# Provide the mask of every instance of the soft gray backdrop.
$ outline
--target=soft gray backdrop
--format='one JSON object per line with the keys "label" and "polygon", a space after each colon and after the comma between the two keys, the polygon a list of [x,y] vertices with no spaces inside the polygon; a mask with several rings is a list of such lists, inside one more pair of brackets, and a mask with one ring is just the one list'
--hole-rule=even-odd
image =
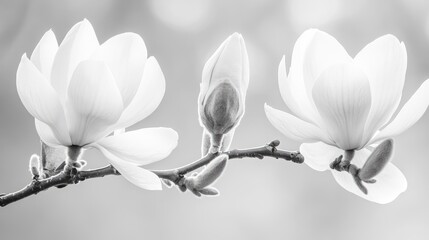
{"label": "soft gray backdrop", "polygon": [[[165,97],[157,110],[148,118],[134,127],[161,126],[174,128],[180,135],[179,144],[170,157],[149,167],[159,169],[180,166],[196,159],[200,154],[201,129],[198,123],[196,101],[198,95],[201,72],[205,62],[223,40],[234,31],[242,33],[247,44],[250,60],[250,84],[245,115],[236,133],[232,147],[239,148],[258,146],[274,139],[281,139],[281,148],[298,150],[299,144],[284,137],[270,125],[263,111],[265,101],[277,108],[286,110],[277,86],[277,66],[284,53],[289,67],[293,45],[298,36],[309,27],[317,27],[335,36],[353,56],[369,42],[386,33],[392,33],[405,43],[408,53],[408,71],[401,106],[429,75],[429,4],[424,0],[345,1],[341,0],[237,0],[233,1],[205,0],[102,1],[70,0],[7,1],[0,0],[0,154],[0,192],[15,191],[29,182],[30,176],[27,170],[28,160],[31,154],[39,151],[39,143],[33,120],[19,100],[15,85],[15,74],[22,52],[30,54],[45,31],[52,28],[60,41],[72,25],[86,17],[91,21],[101,42],[116,34],[128,31],[139,33],[144,39],[150,55],[156,56],[166,77],[167,87]],[[138,189],[119,176],[93,180],[59,190],[52,189],[0,209],[0,239],[9,239],[213,239],[403,239],[425,239],[429,234],[429,160],[429,113],[425,115],[413,128],[396,138],[396,150],[394,162],[406,175],[410,187],[391,204],[380,205],[366,201],[342,189],[328,172],[316,172],[306,166],[269,158],[263,160],[247,159],[230,161],[224,175],[215,185],[221,192],[221,197],[198,199],[191,194],[172,189],[155,192]],[[85,156],[92,168],[107,163],[94,150]]]}

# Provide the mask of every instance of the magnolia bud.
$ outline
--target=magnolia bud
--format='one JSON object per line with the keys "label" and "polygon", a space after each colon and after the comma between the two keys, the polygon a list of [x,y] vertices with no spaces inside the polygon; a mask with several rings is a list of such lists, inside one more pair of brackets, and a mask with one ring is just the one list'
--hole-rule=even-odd
{"label": "magnolia bud", "polygon": [[163,184],[167,187],[170,188],[172,188],[174,184],[173,183],[173,182],[167,179],[161,179]]}
{"label": "magnolia bud", "polygon": [[29,164],[29,170],[30,172],[34,178],[38,178],[40,175],[40,160],[38,155],[37,154],[33,154],[30,159]]}
{"label": "magnolia bud", "polygon": [[185,183],[186,187],[191,190],[193,189],[200,190],[208,186],[214,182],[215,180],[219,178],[223,171],[226,165],[227,159],[228,161],[228,156],[224,154],[222,154],[213,160],[199,173],[195,176],[191,176],[187,178],[186,177]]}
{"label": "magnolia bud", "polygon": [[376,147],[368,158],[364,165],[360,170],[358,175],[360,179],[364,181],[368,181],[370,180],[381,172],[382,170],[387,164],[391,158],[393,154],[393,140],[391,139],[387,139],[380,144]]}
{"label": "magnolia bud", "polygon": [[[210,58],[205,65],[203,72],[202,79],[201,88],[198,101],[198,107],[200,119],[200,123],[211,136],[211,146],[217,151],[222,145],[223,135],[228,133],[238,125],[244,113],[245,97],[248,86],[249,76],[249,68],[247,52],[243,38],[240,34],[236,33],[227,38]],[[203,150],[206,143],[203,142]]]}
{"label": "magnolia bud", "polygon": [[207,188],[200,189],[199,192],[200,193],[203,195],[213,196],[217,196],[219,195],[219,191],[215,188],[211,187],[205,187]]}

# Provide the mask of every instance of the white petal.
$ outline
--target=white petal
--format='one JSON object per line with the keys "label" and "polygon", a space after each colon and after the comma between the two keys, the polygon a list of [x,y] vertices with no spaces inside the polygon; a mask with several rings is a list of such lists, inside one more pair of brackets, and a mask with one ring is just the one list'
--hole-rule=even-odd
{"label": "white petal", "polygon": [[413,125],[422,117],[426,110],[429,104],[429,80],[426,80],[403,107],[398,114],[394,120],[388,125],[378,134],[370,141],[375,142],[379,140],[397,135],[403,132]]}
{"label": "white petal", "polygon": [[320,75],[313,88],[313,96],[315,104],[323,121],[329,135],[338,147],[345,150],[356,149],[360,149],[365,124],[371,105],[371,94],[368,80],[360,68],[352,64],[341,64],[332,66],[327,69]]}
{"label": "white petal", "polygon": [[310,142],[323,141],[327,143],[332,143],[328,136],[322,130],[316,126],[310,123],[304,121],[290,114],[273,108],[265,104],[265,112],[267,117],[271,124],[286,136],[296,141],[301,142]]}
{"label": "white petal", "polygon": [[70,138],[68,135],[68,130],[65,118],[63,107],[57,94],[45,78],[27,57],[24,53],[18,68],[17,73],[17,90],[22,103],[30,114],[37,119],[49,125],[54,132],[56,137],[63,145],[70,145]]}
{"label": "white petal", "polygon": [[87,60],[80,63],[77,67],[72,77],[70,84],[66,103],[70,129],[70,135],[74,145],[82,146],[93,142],[107,135],[112,131],[110,127],[116,123],[120,116],[123,109],[122,98],[112,74],[104,62],[92,60]]}
{"label": "white petal", "polygon": [[140,121],[148,116],[157,108],[161,101],[164,95],[165,91],[165,79],[162,71],[157,61],[154,57],[150,57],[147,61],[145,65],[144,73],[139,87],[133,99],[126,109],[124,110],[118,123],[114,128],[121,128],[128,127]]}
{"label": "white petal", "polygon": [[52,30],[48,30],[43,36],[37,45],[32,54],[30,59],[33,63],[45,77],[46,79],[50,79],[52,64],[54,60],[55,55],[58,49],[58,44],[55,35]]}
{"label": "white petal", "polygon": [[99,45],[98,41],[91,23],[86,19],[73,26],[64,39],[61,44],[54,59],[51,76],[51,81],[53,86],[57,91],[61,98],[65,99],[69,82],[76,67],[81,61],[89,59],[90,57]]}
{"label": "white petal", "polygon": [[245,93],[247,89],[249,80],[248,77],[249,68],[247,59],[248,59],[247,53],[244,41],[241,35],[237,33],[233,33],[228,39],[228,41],[225,46],[221,53],[217,62],[214,67],[210,81],[212,86],[214,81],[228,79],[232,81],[241,92],[241,93]]}
{"label": "white petal", "polygon": [[147,170],[142,168],[135,164],[121,160],[102,147],[98,146],[97,148],[106,156],[109,161],[121,174],[124,178],[130,182],[138,187],[149,190],[161,190],[162,186],[161,182],[158,176],[151,172]]}
{"label": "white petal", "polygon": [[177,145],[178,135],[175,131],[169,128],[146,128],[127,132],[121,134],[115,135],[104,138],[98,141],[97,144],[108,151],[113,155],[122,160],[136,164],[141,165],[149,164],[150,163],[161,160],[167,157]]}
{"label": "white petal", "polygon": [[303,88],[296,87],[296,90],[292,87],[294,83],[288,78],[286,70],[285,61],[285,57],[284,54],[278,68],[278,77],[279,89],[282,97],[284,101],[288,107],[294,114],[303,119],[310,122],[314,121],[309,119],[306,112],[302,106],[302,102],[308,102],[308,99],[306,99],[306,93],[303,91],[305,95],[300,97],[300,99],[304,99],[304,101],[297,101],[298,96],[294,95],[299,91],[295,91],[297,90],[304,89],[303,81],[300,81],[299,84]]}
{"label": "white petal", "polygon": [[[340,172],[333,170],[332,172],[336,181],[344,188],[349,191],[361,197],[370,201],[378,203],[383,204],[391,202],[396,199],[399,194],[403,192],[407,189],[407,183],[406,179],[400,170],[395,166],[391,163],[388,163],[380,174],[375,177],[376,183],[372,184],[363,183],[368,190],[368,195],[366,195],[360,191],[360,190],[356,185],[352,176],[348,173],[344,172]],[[361,168],[370,154],[370,151],[366,149],[363,149],[357,152],[356,152],[352,163]]]}
{"label": "white petal", "polygon": [[344,150],[338,148],[321,142],[314,143],[305,143],[301,144],[300,149],[301,154],[304,156],[305,162],[308,166],[315,170],[320,171],[324,171],[330,169],[330,164],[339,156],[344,154]]}
{"label": "white petal", "polygon": [[41,140],[45,143],[50,146],[60,146],[62,145],[58,139],[56,138],[54,133],[51,127],[48,125],[42,122],[37,119],[35,119],[35,126],[39,136]]}
{"label": "white petal", "polygon": [[[328,68],[335,65],[349,63],[353,60],[351,58],[343,47],[335,38],[328,34],[324,32],[320,31],[315,31],[313,38],[309,42],[306,48],[302,63],[303,78],[306,90],[307,95],[311,104],[313,101],[313,97],[312,93],[314,84],[321,74]],[[299,101],[299,98],[296,100]]]}
{"label": "white petal", "polygon": [[359,52],[355,58],[355,62],[362,68],[369,80],[371,89],[372,106],[366,124],[363,144],[370,140],[374,133],[389,121],[399,104],[401,97],[404,83],[407,64],[407,54],[404,44],[399,42],[397,38],[392,35],[386,35],[377,39],[369,44]]}
{"label": "white petal", "polygon": [[221,53],[225,47],[226,44],[229,40],[231,36],[230,36],[219,46],[215,52],[207,61],[204,66],[202,74],[202,81],[200,85],[200,89],[199,102],[201,104],[203,99],[207,92],[210,84],[210,80],[211,80],[214,67],[218,61],[219,57],[220,57]]}
{"label": "white petal", "polygon": [[124,106],[125,108],[131,102],[139,86],[142,77],[147,56],[146,47],[142,38],[138,34],[132,33],[122,33],[111,38],[101,45],[100,47],[92,57],[92,59],[105,61],[112,72],[123,98]]}
{"label": "white petal", "polygon": [[314,29],[309,29],[299,36],[295,44],[293,50],[291,64],[289,74],[290,75],[286,76],[286,69],[284,60],[284,56],[280,63],[278,71],[278,77],[280,92],[286,104],[295,115],[308,122],[318,124],[320,120],[320,117],[310,98],[312,96],[308,96],[304,82],[303,70],[304,60],[307,48],[309,44],[318,30]]}

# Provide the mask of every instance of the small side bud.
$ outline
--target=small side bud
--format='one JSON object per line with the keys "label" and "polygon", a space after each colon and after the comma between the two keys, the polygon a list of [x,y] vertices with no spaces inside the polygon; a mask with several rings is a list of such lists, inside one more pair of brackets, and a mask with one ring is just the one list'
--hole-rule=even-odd
{"label": "small side bud", "polygon": [[164,178],[160,179],[162,180],[162,182],[166,187],[171,188],[172,188],[174,184],[170,180],[166,179],[162,179]]}
{"label": "small side bud", "polygon": [[199,190],[199,191],[202,195],[213,196],[218,196],[220,194],[218,190],[215,188],[211,187],[208,187],[204,188]]}
{"label": "small side bud", "polygon": [[72,168],[77,168],[75,169],[80,170],[82,169],[86,166],[87,162],[84,160],[81,159],[77,161],[70,164],[74,167]]}
{"label": "small side bud", "polygon": [[223,171],[226,165],[227,159],[228,161],[228,156],[224,154],[222,154],[209,163],[199,174],[195,176],[191,176],[185,179],[185,184],[188,189],[195,189],[199,190],[204,188],[215,182],[215,180],[219,178]]}
{"label": "small side bud", "polygon": [[41,174],[39,170],[40,170],[40,160],[38,155],[37,154],[33,154],[30,158],[29,165],[29,170],[33,177],[34,178],[38,178],[40,175]]}
{"label": "small side bud", "polygon": [[358,176],[361,180],[365,181],[369,181],[380,173],[384,168],[387,164],[391,158],[393,154],[393,139],[387,139],[380,144],[376,147],[368,158],[364,165],[359,172]]}

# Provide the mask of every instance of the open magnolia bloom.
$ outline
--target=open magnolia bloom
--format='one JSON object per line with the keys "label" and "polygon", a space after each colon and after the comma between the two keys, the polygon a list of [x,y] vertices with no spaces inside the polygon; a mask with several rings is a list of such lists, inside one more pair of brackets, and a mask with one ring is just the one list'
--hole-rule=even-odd
{"label": "open magnolia bloom", "polygon": [[245,108],[245,99],[249,81],[249,62],[246,47],[243,37],[239,33],[234,33],[224,41],[206,63],[203,70],[198,101],[198,109],[200,118],[200,125],[204,127],[203,140],[203,156],[208,150],[208,141],[211,140],[211,146],[220,147],[222,151],[228,149],[233,137],[234,132],[244,114]]}
{"label": "open magnolia bloom", "polygon": [[152,113],[162,100],[165,90],[165,80],[160,67],[154,57],[147,58],[147,51],[142,38],[134,33],[125,33],[114,36],[100,45],[90,21],[84,20],[73,26],[59,46],[54,33],[50,30],[44,35],[34,50],[30,59],[23,55],[17,71],[17,89],[22,102],[30,114],[34,116],[37,131],[42,141],[51,146],[87,148],[98,148],[116,169],[128,180],[141,188],[150,189],[161,189],[160,178],[139,166],[166,158],[177,145],[178,135],[174,130],[167,128],[149,128],[126,132],[120,130],[114,135],[110,135],[113,131],[126,128],[140,121]]}
{"label": "open magnolia bloom", "polygon": [[[352,163],[361,168],[371,152],[369,146],[387,138],[400,134],[414,124],[424,113],[429,103],[429,81],[425,81],[417,91],[398,113],[394,119],[390,121],[400,102],[405,78],[407,59],[405,46],[392,35],[385,35],[370,43],[352,59],[338,41],[328,34],[311,28],[300,36],[294,47],[289,75],[286,74],[284,56],[279,67],[279,86],[282,97],[292,114],[281,111],[265,105],[266,114],[270,122],[285,135],[297,141],[304,142],[299,148],[310,168],[320,171],[328,170],[331,162],[346,150],[351,150],[355,152]],[[331,171],[336,181],[347,190],[368,200],[379,203],[387,203],[392,201],[407,188],[407,182],[400,170],[389,162],[382,172],[375,177],[376,183],[364,185],[368,188],[367,196],[359,190],[350,174],[346,172]]]}

